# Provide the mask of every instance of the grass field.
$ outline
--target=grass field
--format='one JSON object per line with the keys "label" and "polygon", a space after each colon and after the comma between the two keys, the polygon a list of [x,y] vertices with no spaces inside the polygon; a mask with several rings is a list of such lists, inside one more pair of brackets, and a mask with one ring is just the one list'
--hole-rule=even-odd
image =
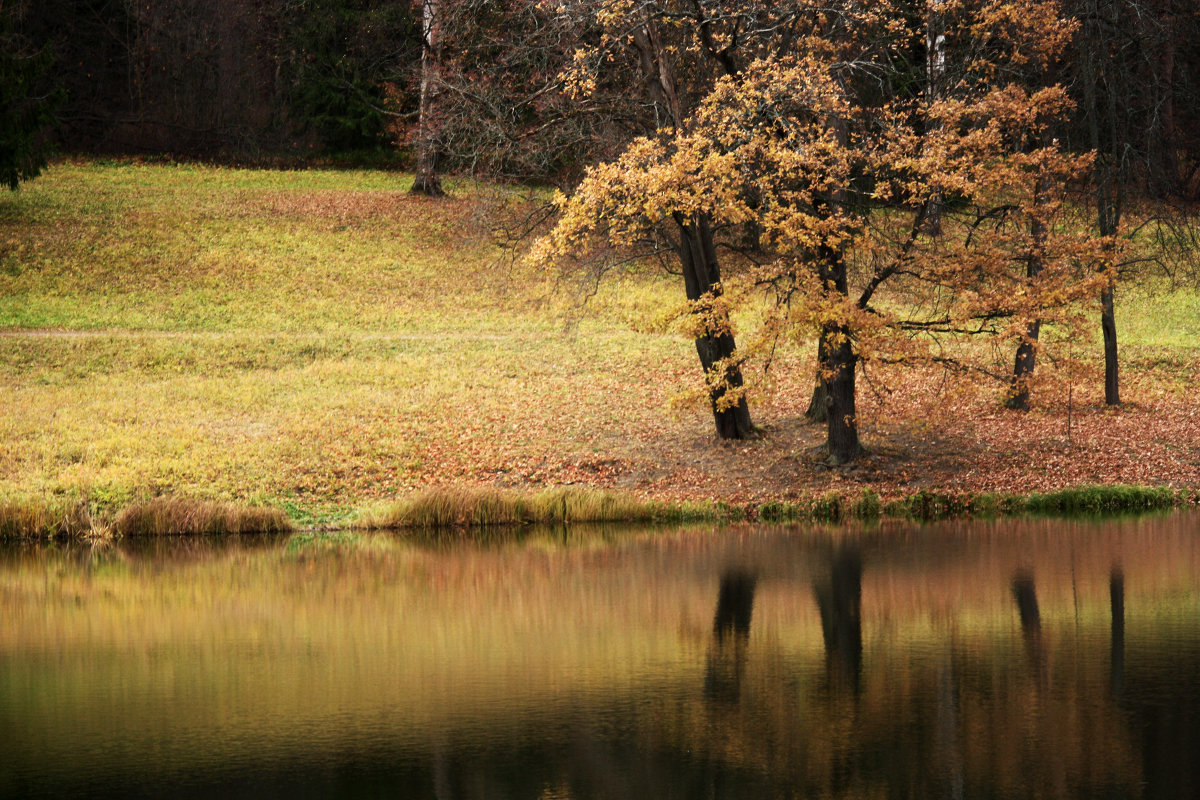
{"label": "grass field", "polygon": [[[476,187],[451,184],[451,200],[409,197],[407,176],[385,172],[240,170],[204,167],[62,162],[0,204],[0,497],[84,498],[102,514],[161,495],[279,507],[301,523],[328,521],[423,487],[458,484],[533,489],[569,484],[622,489],[647,498],[753,500],[867,485],[887,496],[929,486],[968,490],[1046,490],[1085,482],[1200,485],[1200,428],[1195,391],[1200,378],[1200,293],[1183,289],[1119,293],[1128,404],[1120,413],[1103,410],[1094,384],[1073,389],[1070,425],[1062,396],[1049,392],[1032,414],[1021,418],[996,408],[995,389],[947,390],[936,375],[909,380],[884,403],[864,389],[863,414],[868,457],[853,470],[830,470],[808,454],[823,433],[801,422],[812,371],[807,347],[782,355],[771,398],[755,398],[753,414],[768,436],[761,442],[721,446],[705,409],[671,402],[699,381],[692,344],[657,321],[681,294],[667,275],[628,276],[568,314],[548,278],[515,273],[488,243]],[[938,408],[943,423],[931,428],[930,408]]]}

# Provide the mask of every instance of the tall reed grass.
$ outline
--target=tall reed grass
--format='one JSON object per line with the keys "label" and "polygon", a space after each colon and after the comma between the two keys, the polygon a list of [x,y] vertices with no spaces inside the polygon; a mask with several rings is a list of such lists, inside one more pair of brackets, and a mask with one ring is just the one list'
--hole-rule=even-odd
{"label": "tall reed grass", "polygon": [[159,498],[127,507],[114,519],[115,532],[122,536],[190,535],[207,535],[286,532],[292,530],[292,524],[283,512],[274,508],[215,503],[177,497],[173,498]]}
{"label": "tall reed grass", "polygon": [[399,500],[362,512],[355,525],[373,530],[392,529],[423,529],[610,522],[670,522],[719,519],[725,516],[717,505],[702,503],[672,504],[641,500],[626,494],[602,490],[568,487],[549,489],[530,495],[486,487],[430,488]]}
{"label": "tall reed grass", "polygon": [[49,499],[41,497],[13,497],[0,499],[0,539],[38,539],[79,537],[89,534],[94,526],[88,503],[84,500],[76,498]]}

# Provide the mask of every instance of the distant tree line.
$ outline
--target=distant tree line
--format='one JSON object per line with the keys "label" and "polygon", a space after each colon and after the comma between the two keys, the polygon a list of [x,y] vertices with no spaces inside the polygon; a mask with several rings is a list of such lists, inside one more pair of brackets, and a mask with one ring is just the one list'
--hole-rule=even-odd
{"label": "distant tree line", "polygon": [[60,148],[65,151],[245,158],[286,154],[298,156],[391,148],[394,138],[392,121],[408,111],[405,100],[420,52],[418,20],[410,3],[387,0],[41,0],[15,3],[7,0],[0,6],[9,26],[30,50],[40,52],[48,65],[39,82],[64,94],[52,132]]}
{"label": "distant tree line", "polygon": [[[44,59],[37,90],[43,95],[64,91],[65,101],[57,110],[54,134],[62,150],[211,156],[348,152],[409,144],[416,125],[427,33],[436,31],[438,70],[429,89],[440,98],[435,135],[446,169],[500,173],[509,179],[541,181],[577,174],[573,168],[620,149],[620,144],[642,128],[654,105],[606,92],[589,103],[568,101],[561,81],[576,54],[605,33],[578,13],[569,26],[554,3],[538,0],[2,0],[0,10],[6,57],[18,51]],[[1076,104],[1062,135],[1073,149],[1099,151],[1098,169],[1120,185],[1156,196],[1200,198],[1200,31],[1200,8],[1191,0],[1063,0],[1062,15],[1078,22],[1072,45],[1057,74]],[[704,19],[711,0],[680,0],[675,17]],[[606,82],[615,87],[621,65],[614,63]],[[735,43],[720,50],[727,61],[738,48]],[[925,3],[913,2],[913,15],[922,15]]]}

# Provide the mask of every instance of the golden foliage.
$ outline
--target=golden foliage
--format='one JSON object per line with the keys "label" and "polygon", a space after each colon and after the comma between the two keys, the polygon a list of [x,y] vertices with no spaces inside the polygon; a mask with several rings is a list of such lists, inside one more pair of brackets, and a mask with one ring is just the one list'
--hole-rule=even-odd
{"label": "golden foliage", "polygon": [[[1052,126],[1069,108],[1061,86],[1037,87],[1036,74],[1062,49],[1073,29],[1051,1],[977,2],[958,0],[937,4],[935,11],[953,39],[956,70],[914,94],[875,86],[891,74],[925,21],[909,19],[899,4],[873,3],[870,10],[842,9],[837,36],[821,24],[804,30],[787,54],[764,54],[733,75],[717,78],[678,128],[663,128],[635,139],[616,159],[593,167],[571,195],[557,194],[558,223],[528,254],[533,265],[572,270],[584,263],[599,272],[637,252],[684,246],[676,241],[701,219],[725,233],[724,280],[687,307],[692,335],[730,333],[734,317],[753,321],[742,330],[736,363],[768,366],[781,339],[807,340],[822,329],[834,340],[850,338],[858,360],[881,363],[940,363],[1004,377],[1007,368],[967,343],[981,334],[1015,347],[1035,319],[1069,340],[1081,326],[1086,301],[1112,282],[1117,242],[1096,238],[1072,219],[1065,188],[1086,174],[1091,159],[1067,154],[1051,136]],[[606,1],[595,14],[606,31],[650,26],[640,5]],[[750,233],[758,246],[748,259],[737,256]],[[707,377],[720,381],[727,371],[714,368]],[[833,275],[845,268],[847,286]]]}

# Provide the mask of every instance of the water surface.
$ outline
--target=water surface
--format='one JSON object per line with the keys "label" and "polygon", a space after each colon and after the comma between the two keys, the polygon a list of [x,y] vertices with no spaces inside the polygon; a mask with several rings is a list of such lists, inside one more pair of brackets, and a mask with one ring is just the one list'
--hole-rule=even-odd
{"label": "water surface", "polygon": [[843,530],[769,527],[614,533],[554,532],[489,546],[420,546],[385,536],[332,545],[303,538],[136,542],[111,547],[12,547],[0,555],[0,797],[137,796],[488,798],[976,798],[1069,797],[1190,798],[1200,794],[1200,515],[1177,515],[1110,522],[1011,521]]}

